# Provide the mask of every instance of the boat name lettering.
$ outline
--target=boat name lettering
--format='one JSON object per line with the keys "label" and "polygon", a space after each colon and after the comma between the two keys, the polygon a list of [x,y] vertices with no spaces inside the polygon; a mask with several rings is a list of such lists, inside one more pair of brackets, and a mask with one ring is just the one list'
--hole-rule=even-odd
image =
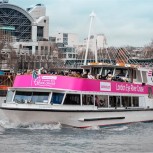
{"label": "boat name lettering", "polygon": [[119,91],[133,92],[142,92],[140,93],[144,92],[144,87],[137,85],[121,84],[116,84],[116,90]]}
{"label": "boat name lettering", "polygon": [[50,86],[55,85],[55,81],[56,83],[57,76],[40,76],[34,80],[34,85],[39,86]]}

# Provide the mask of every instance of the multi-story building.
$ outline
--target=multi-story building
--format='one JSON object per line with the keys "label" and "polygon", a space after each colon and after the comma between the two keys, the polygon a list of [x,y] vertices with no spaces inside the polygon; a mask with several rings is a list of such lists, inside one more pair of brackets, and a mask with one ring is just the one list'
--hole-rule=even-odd
{"label": "multi-story building", "polygon": [[105,48],[105,45],[107,45],[107,41],[105,35],[103,34],[97,34],[97,35],[96,41],[97,49],[101,49]]}
{"label": "multi-story building", "polygon": [[33,27],[33,34],[32,32],[33,38],[36,40],[34,41],[38,40],[42,40],[44,39],[48,40],[49,38],[49,18],[50,17],[46,16],[46,7],[42,4],[37,4],[32,7],[28,8],[27,7],[27,11],[31,16],[34,20]]}
{"label": "multi-story building", "polygon": [[[40,51],[39,55],[41,55],[41,52],[39,48],[40,44],[39,42],[41,41],[41,45],[45,45],[43,47],[46,49],[45,47],[51,44],[48,42],[49,36],[49,18],[46,14],[46,7],[42,4],[37,4],[32,7],[28,8],[25,10],[15,5],[8,3],[8,0],[1,0],[0,3],[0,40],[1,46],[0,51],[3,55],[0,56],[8,55],[5,57],[9,57],[10,51],[10,50],[5,47],[7,42],[7,46],[9,46],[8,43],[11,45],[12,49],[16,51],[18,57],[20,55],[24,57],[28,55],[36,54],[39,50]],[[26,61],[26,58],[23,60]],[[6,65],[5,63],[5,67],[7,67]],[[48,45],[45,44],[48,43]],[[48,49],[49,51],[49,46]]]}
{"label": "multi-story building", "polygon": [[10,4],[4,0],[0,2],[0,30],[6,33],[9,31],[11,32],[11,37],[13,37],[13,45],[15,48],[19,48],[19,46],[23,46],[24,48],[28,48],[34,55],[37,45],[38,47],[38,40],[48,40],[49,38],[49,18],[50,17],[46,16],[46,8],[45,6],[41,4],[37,4],[34,6],[27,9],[27,11],[15,5],[11,4]]}
{"label": "multi-story building", "polygon": [[78,35],[74,33],[56,33],[54,37],[50,37],[49,40],[52,42],[57,44],[59,56],[61,60],[65,63],[64,66],[67,67],[71,67],[71,69],[76,62],[76,54],[77,56],[76,48],[78,45]]}
{"label": "multi-story building", "polygon": [[[103,49],[107,43],[106,42],[106,38],[104,34],[99,34],[95,35],[91,35],[89,41],[89,50],[93,52],[96,50],[101,49]],[[85,38],[84,41],[84,45],[86,48],[87,42],[87,38]]]}
{"label": "multi-story building", "polygon": [[59,58],[64,62],[64,66],[68,68],[72,68],[76,62],[76,58],[77,54],[76,51],[76,47],[72,47],[64,45],[64,43],[57,43]]}
{"label": "multi-story building", "polygon": [[72,47],[79,45],[78,44],[78,35],[73,33],[58,33],[55,35],[56,39],[56,43],[62,43],[67,46]]}

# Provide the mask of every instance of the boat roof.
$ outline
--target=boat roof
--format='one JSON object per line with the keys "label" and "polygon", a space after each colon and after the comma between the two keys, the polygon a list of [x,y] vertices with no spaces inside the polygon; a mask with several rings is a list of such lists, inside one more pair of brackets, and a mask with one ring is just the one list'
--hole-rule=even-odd
{"label": "boat roof", "polygon": [[89,69],[93,67],[94,68],[99,68],[103,67],[114,68],[129,69],[135,69],[139,67],[139,65],[129,64],[120,64],[120,63],[115,65],[114,63],[114,65],[109,63],[108,64],[106,63],[88,63],[88,65],[85,65],[81,67],[84,69]]}

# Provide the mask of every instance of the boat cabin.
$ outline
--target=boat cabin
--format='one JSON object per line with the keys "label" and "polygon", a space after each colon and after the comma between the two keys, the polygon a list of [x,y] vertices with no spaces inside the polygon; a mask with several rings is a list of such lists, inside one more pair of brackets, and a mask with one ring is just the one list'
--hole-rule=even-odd
{"label": "boat cabin", "polygon": [[52,106],[78,106],[82,107],[84,106],[95,109],[96,108],[100,109],[105,108],[129,108],[129,107],[133,108],[144,107],[144,96],[132,95],[131,96],[127,95],[121,95],[97,93],[80,93],[69,91],[70,92],[61,91],[57,91],[41,90],[33,91],[29,89],[25,89],[19,88],[21,89],[16,89],[10,88],[12,89],[9,89],[7,94],[6,103],[10,103],[27,104],[38,104],[42,105],[45,104]]}

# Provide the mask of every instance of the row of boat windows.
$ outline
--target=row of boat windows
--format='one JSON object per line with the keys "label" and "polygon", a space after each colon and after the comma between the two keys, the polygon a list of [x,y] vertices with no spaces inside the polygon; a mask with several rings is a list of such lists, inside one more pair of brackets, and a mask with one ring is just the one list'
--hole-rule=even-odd
{"label": "row of boat windows", "polygon": [[92,74],[100,74],[100,78],[103,79],[118,81],[124,82],[123,81],[129,82],[133,82],[133,79],[137,80],[138,82],[142,82],[147,83],[148,79],[147,78],[147,72],[145,71],[137,71],[133,69],[128,69],[128,68],[126,69],[120,68],[104,67],[102,68],[92,68],[91,71]]}
{"label": "row of boat windows", "polygon": [[[15,101],[13,102],[22,103],[48,103],[50,99],[50,103],[53,104],[57,104],[72,105],[94,105],[100,107],[138,107],[139,105],[139,97],[121,96],[117,96],[99,95],[92,95],[82,94],[82,96],[79,94],[69,94],[59,93],[53,92],[51,98],[50,97],[50,93],[48,92],[26,92],[16,91],[15,96],[13,91],[8,91],[6,102]],[[65,98],[63,102],[63,100],[64,96]],[[13,99],[11,98],[14,97]],[[82,101],[82,104],[81,103]]]}
{"label": "row of boat windows", "polygon": [[91,71],[92,74],[99,74],[101,79],[104,79],[118,81],[127,81],[132,82],[131,78],[132,79],[136,79],[136,70],[133,70],[120,68],[104,67],[100,68],[92,68]]}

